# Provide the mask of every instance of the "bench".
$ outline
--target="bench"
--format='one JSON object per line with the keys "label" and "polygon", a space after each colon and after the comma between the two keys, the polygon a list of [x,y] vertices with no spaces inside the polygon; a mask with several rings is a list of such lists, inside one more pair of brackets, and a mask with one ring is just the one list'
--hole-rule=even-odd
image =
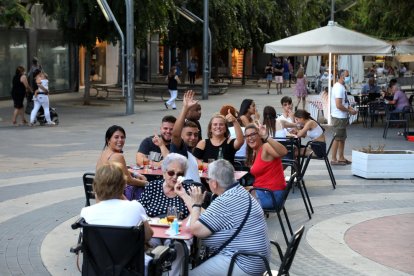
{"label": "bench", "polygon": [[[91,84],[91,89],[95,89],[96,90],[96,94],[95,97],[100,98],[107,98],[109,97],[109,93],[113,93],[113,92],[118,94],[121,93],[122,95],[122,86],[117,84]],[[100,96],[101,91],[102,92],[106,92],[106,96]]]}

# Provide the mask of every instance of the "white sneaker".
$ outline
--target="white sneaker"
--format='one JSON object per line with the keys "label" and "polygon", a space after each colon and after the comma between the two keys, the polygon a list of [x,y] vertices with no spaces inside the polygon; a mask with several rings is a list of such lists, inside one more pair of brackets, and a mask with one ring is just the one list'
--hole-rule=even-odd
{"label": "white sneaker", "polygon": [[50,126],[54,126],[57,124],[55,122],[51,121],[52,122],[48,122],[47,125]]}

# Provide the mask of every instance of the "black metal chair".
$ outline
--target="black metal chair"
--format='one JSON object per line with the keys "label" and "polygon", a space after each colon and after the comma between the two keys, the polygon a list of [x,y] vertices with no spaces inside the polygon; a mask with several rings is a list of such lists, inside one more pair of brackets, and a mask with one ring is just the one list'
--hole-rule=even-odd
{"label": "black metal chair", "polygon": [[[366,114],[366,116],[370,118],[370,126],[373,127],[374,123],[374,121],[378,121],[379,116],[380,117],[382,121],[386,114],[386,106],[385,102],[381,101],[374,101],[368,103],[368,110]],[[365,120],[367,127],[368,122],[367,117]]]}
{"label": "black metal chair", "polygon": [[231,276],[232,274],[235,262],[239,256],[254,256],[260,258],[264,262],[266,269],[266,273],[263,275],[269,276],[276,275],[280,276],[281,275],[289,275],[289,271],[291,267],[298,248],[302,237],[304,233],[304,226],[301,226],[290,239],[285,254],[283,254],[281,248],[277,242],[271,241],[271,242],[276,248],[278,252],[281,262],[281,264],[278,270],[271,270],[270,267],[269,262],[266,257],[259,254],[243,252],[240,251],[235,253],[232,257],[227,275]]}
{"label": "black metal chair", "polygon": [[394,111],[392,110],[393,106],[389,105],[387,105],[386,112],[386,122],[384,126],[383,138],[386,139],[388,130],[391,125],[394,124],[398,124],[400,128],[404,128],[403,134],[406,139],[407,134],[409,131],[409,120],[412,113],[413,115],[413,107],[409,106],[404,107],[402,111]]}
{"label": "black metal chair", "polygon": [[[311,159],[319,160],[323,160],[325,162],[331,181],[334,190],[336,187],[336,182],[330,163],[328,156],[333,143],[336,136],[336,134],[334,134],[328,148],[325,152],[324,155],[319,157],[314,154],[314,152],[311,152],[307,157],[305,156],[302,157],[302,170],[301,177],[300,181],[304,182],[303,178],[306,172],[308,166]],[[305,153],[307,149],[308,148],[313,146],[314,148],[318,147],[320,148],[319,152],[323,152],[322,148],[321,150],[321,145],[315,142],[311,141],[310,141],[306,144],[305,149]]]}
{"label": "black metal chair", "polygon": [[285,241],[288,243],[288,240],[286,232],[282,218],[280,214],[283,210],[283,212],[290,234],[292,235],[293,233],[289,219],[284,205],[286,201],[290,191],[296,178],[296,173],[295,173],[291,175],[291,176],[283,192],[282,199],[282,200],[279,205],[277,204],[276,200],[272,191],[264,188],[260,188],[254,187],[250,189],[250,192],[257,191],[262,191],[269,194],[272,198],[273,208],[263,208],[263,210],[267,216],[271,213],[276,213],[280,224]]}
{"label": "black metal chair", "polygon": [[[103,275],[144,275],[145,267],[144,262],[145,254],[144,250],[145,246],[145,237],[144,226],[142,223],[133,227],[125,227],[87,224],[83,218],[72,224],[72,229],[82,228],[83,233],[81,242],[75,248],[71,248],[71,252],[77,254],[83,251],[82,275],[98,276]],[[171,257],[170,248],[163,246],[159,246],[150,253],[153,258],[148,267],[149,275],[161,275],[164,270],[164,263],[168,263]]]}
{"label": "black metal chair", "polygon": [[93,183],[95,175],[95,173],[85,173],[83,176],[83,183],[86,201],[85,204],[85,206],[89,206],[91,205],[90,201],[91,199],[95,200],[95,193],[93,190]]}
{"label": "black metal chair", "polygon": [[[285,168],[290,167],[292,174],[296,173],[297,180],[295,183],[299,189],[307,212],[309,219],[311,219],[311,213],[315,213],[314,212],[306,186],[304,181],[298,181],[303,179],[301,165],[302,167],[300,151],[301,146],[301,142],[300,138],[289,138],[284,140],[278,141],[281,143],[287,148],[288,152],[282,159],[282,162]],[[292,186],[292,193],[294,193],[294,186]]]}

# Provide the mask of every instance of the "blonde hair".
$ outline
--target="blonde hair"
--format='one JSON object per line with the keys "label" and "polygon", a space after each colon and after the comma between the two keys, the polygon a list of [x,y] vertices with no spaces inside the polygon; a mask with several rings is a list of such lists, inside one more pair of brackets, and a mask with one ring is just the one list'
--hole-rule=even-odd
{"label": "blonde hair", "polygon": [[226,132],[224,136],[226,138],[228,138],[230,136],[230,132],[227,126],[226,122],[226,117],[218,113],[217,113],[213,115],[209,122],[208,127],[207,133],[209,138],[212,138],[212,133],[211,129],[212,127],[212,123],[213,119],[218,118],[223,120],[226,127]]}
{"label": "blonde hair", "polygon": [[127,180],[126,176],[124,174],[121,164],[116,162],[110,162],[112,163],[107,163],[98,168],[95,175],[93,183],[93,189],[96,194],[96,197],[100,200],[118,199],[122,197]]}

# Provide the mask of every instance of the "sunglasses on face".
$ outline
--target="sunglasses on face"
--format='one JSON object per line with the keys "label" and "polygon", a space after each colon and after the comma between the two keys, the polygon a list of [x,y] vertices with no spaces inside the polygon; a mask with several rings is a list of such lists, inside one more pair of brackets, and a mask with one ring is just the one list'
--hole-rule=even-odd
{"label": "sunglasses on face", "polygon": [[176,172],[172,170],[171,171],[167,171],[167,174],[172,177],[175,175],[178,177],[183,176],[184,176],[184,173],[182,172]]}
{"label": "sunglasses on face", "polygon": [[243,136],[246,138],[244,139],[250,139],[255,137],[255,136],[259,133],[255,132],[248,135]]}

